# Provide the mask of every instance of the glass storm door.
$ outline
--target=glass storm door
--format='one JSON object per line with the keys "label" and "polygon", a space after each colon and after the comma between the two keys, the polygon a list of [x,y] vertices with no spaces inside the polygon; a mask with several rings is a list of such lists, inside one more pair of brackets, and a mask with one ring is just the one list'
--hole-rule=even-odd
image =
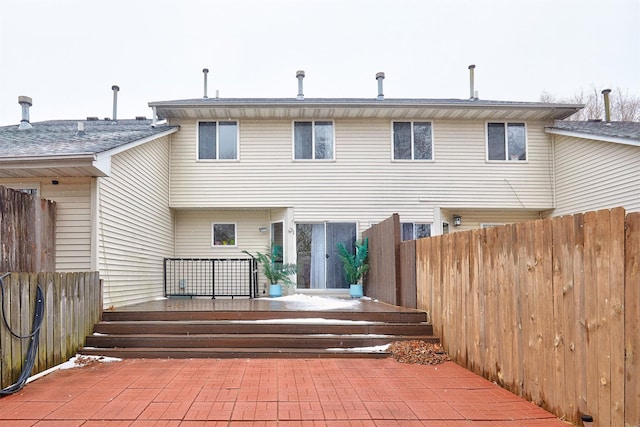
{"label": "glass storm door", "polygon": [[349,288],[344,275],[341,261],[338,255],[338,244],[342,242],[349,251],[353,251],[354,242],[356,237],[356,223],[332,223],[304,224],[296,224],[296,239],[298,274],[298,288],[324,289]]}

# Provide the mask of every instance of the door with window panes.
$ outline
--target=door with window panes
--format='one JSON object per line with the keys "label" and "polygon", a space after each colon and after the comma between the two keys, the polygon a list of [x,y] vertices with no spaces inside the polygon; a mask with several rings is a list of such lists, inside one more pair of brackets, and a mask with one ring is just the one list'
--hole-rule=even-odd
{"label": "door with window panes", "polygon": [[341,223],[326,222],[322,223],[296,223],[296,240],[298,273],[297,282],[299,288],[322,289],[345,289],[349,287],[345,277],[341,261],[338,255],[338,244],[343,243],[349,252],[353,252],[357,229],[356,223]]}

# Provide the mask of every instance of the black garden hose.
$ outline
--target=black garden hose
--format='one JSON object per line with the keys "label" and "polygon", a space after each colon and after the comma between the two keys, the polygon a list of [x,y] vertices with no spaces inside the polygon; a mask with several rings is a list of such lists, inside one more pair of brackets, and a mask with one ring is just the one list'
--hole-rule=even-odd
{"label": "black garden hose", "polygon": [[2,311],[2,317],[5,325],[11,334],[18,339],[29,339],[29,345],[25,361],[23,365],[21,373],[16,383],[0,390],[0,397],[15,393],[24,387],[29,377],[34,365],[38,353],[39,335],[43,319],[44,307],[44,300],[43,291],[38,283],[36,294],[36,304],[33,322],[32,331],[29,335],[23,336],[15,333],[11,328],[6,318],[4,299],[4,291],[5,293],[3,279],[11,273],[6,273],[0,277],[0,284]]}

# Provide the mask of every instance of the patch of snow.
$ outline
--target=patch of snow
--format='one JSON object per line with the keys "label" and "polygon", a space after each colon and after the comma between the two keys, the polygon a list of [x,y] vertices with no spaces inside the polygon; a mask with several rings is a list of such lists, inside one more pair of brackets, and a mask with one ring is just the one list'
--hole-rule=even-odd
{"label": "patch of snow", "polygon": [[62,370],[75,368],[84,366],[89,363],[94,362],[115,362],[120,361],[123,359],[100,356],[84,356],[76,355],[67,361],[61,364],[55,366],[30,377],[27,379],[27,383],[34,381],[57,370]]}
{"label": "patch of snow", "polygon": [[389,344],[385,344],[387,345],[383,345],[368,347],[342,348],[327,348],[326,351],[341,352],[352,352],[375,353],[382,353],[387,351]]}
{"label": "patch of snow", "polygon": [[294,294],[281,297],[271,298],[269,299],[273,301],[279,301],[292,304],[291,305],[295,308],[302,310],[320,310],[343,309],[348,309],[356,307],[362,303],[357,299],[351,299],[298,294]]}

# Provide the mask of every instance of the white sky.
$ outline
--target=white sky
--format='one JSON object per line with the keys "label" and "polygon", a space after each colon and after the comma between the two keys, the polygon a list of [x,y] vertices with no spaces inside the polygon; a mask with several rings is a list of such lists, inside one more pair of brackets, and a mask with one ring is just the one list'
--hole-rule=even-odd
{"label": "white sky", "polygon": [[112,113],[112,85],[119,84],[118,119],[152,115],[147,102],[203,97],[202,68],[209,68],[208,86],[210,98],[218,88],[222,97],[296,97],[297,91],[296,70],[305,69],[304,93],[306,97],[375,97],[377,93],[376,72],[385,71],[384,93],[387,98],[469,98],[468,64],[476,64],[476,88],[481,99],[537,101],[544,90],[558,97],[567,97],[582,89],[618,88],[640,97],[640,0],[276,0],[3,0],[0,6],[0,125],[17,124],[21,117],[18,95],[32,96],[31,122],[53,119],[82,119],[88,116],[110,117]]}

